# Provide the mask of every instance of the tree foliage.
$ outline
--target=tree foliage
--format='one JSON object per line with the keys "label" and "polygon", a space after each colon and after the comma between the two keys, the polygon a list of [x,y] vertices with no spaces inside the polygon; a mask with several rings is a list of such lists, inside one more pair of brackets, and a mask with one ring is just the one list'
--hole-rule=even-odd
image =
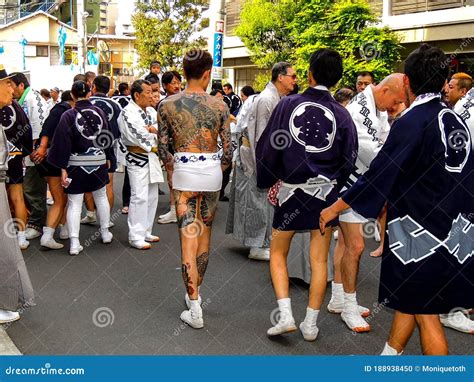
{"label": "tree foliage", "polygon": [[199,32],[208,25],[208,20],[201,17],[204,6],[208,4],[208,0],[178,0],[171,2],[167,0],[154,0],[147,2],[138,0],[137,5],[137,11],[132,17],[132,22],[136,32],[136,47],[140,57],[139,66],[148,67],[152,61],[157,60],[167,69],[180,69],[182,64],[182,58],[185,52],[192,48],[202,48],[206,46],[206,39],[202,37],[196,37]]}
{"label": "tree foliage", "polygon": [[293,63],[301,78],[305,79],[310,55],[318,48],[327,47],[338,51],[344,59],[344,75],[340,84],[353,84],[356,73],[363,70],[373,71],[378,80],[392,72],[400,57],[401,45],[398,37],[392,30],[376,26],[377,18],[366,0],[246,0],[241,15],[241,22],[236,32],[251,53],[251,59],[258,67],[269,68],[276,62],[285,60]]}

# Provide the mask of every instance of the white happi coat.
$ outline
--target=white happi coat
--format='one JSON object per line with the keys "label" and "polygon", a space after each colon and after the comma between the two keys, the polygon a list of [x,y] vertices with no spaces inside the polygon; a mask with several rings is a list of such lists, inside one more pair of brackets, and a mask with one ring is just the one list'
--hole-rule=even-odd
{"label": "white happi coat", "polygon": [[157,147],[158,141],[157,134],[149,133],[146,127],[151,125],[157,128],[157,114],[156,110],[150,107],[146,109],[146,112],[142,109],[132,100],[123,110],[119,122],[119,126],[123,145],[128,146],[138,146],[147,152],[146,154],[127,152],[126,157],[126,164],[129,170],[141,175],[144,184],[164,182],[163,174],[157,153],[151,150]]}
{"label": "white happi coat", "polygon": [[357,174],[360,175],[366,172],[372,161],[376,156],[380,150],[389,134],[390,128],[388,121],[388,116],[387,112],[382,112],[377,110],[372,89],[372,86],[368,86],[365,90],[356,96],[347,107],[357,129],[358,141],[358,156],[356,162]]}
{"label": "white happi coat", "polygon": [[[468,127],[471,135],[471,144],[474,151],[474,87],[469,92],[456,103],[454,110],[464,121]],[[467,139],[464,140],[467,141]]]}
{"label": "white happi coat", "polygon": [[42,129],[44,123],[49,114],[50,107],[47,101],[43,98],[39,92],[30,88],[26,96],[22,105],[21,105],[25,111],[29,119],[32,130],[33,140],[38,139]]}

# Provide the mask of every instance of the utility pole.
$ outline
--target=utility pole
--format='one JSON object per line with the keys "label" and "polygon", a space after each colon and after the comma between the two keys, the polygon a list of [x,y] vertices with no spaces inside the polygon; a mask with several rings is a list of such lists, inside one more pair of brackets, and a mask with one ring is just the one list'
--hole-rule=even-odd
{"label": "utility pole", "polygon": [[77,0],[77,37],[78,59],[78,65],[80,73],[85,73],[85,50],[86,46],[85,44],[86,38],[85,23],[85,19],[87,15],[84,9],[84,0]]}

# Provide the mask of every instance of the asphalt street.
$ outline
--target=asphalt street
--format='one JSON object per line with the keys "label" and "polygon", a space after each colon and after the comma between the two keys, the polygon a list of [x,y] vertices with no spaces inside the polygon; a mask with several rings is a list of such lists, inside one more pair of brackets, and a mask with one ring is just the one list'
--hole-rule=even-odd
{"label": "asphalt street", "polygon": [[[377,244],[370,241],[361,263],[358,290],[359,303],[374,310],[370,319],[371,333],[355,334],[349,331],[338,315],[328,313],[325,309],[330,296],[330,283],[318,324],[320,331],[318,339],[314,343],[305,342],[299,332],[271,339],[266,336],[266,331],[271,325],[271,314],[277,306],[272,289],[268,263],[248,260],[248,250],[224,233],[228,204],[221,201],[214,226],[210,261],[202,290],[205,329],[195,330],[180,322],[179,315],[185,307],[177,228],[175,224],[155,225],[154,233],[161,237],[161,241],[146,252],[133,249],[128,245],[126,216],[120,213],[122,174],[116,174],[116,204],[112,213],[114,241],[109,245],[101,244],[97,226],[81,226],[81,242],[86,250],[76,258],[68,255],[68,240],[63,250],[49,251],[40,249],[39,239],[34,240],[24,254],[36,294],[36,306],[26,308],[22,313],[20,321],[6,327],[6,331],[23,354],[128,354],[132,355],[151,354],[214,354],[311,355],[315,354],[338,355],[356,354],[365,355],[380,354],[390,328],[392,313],[389,309],[377,304],[377,296],[380,259],[369,258],[368,254]],[[296,323],[304,319],[308,290],[307,284],[299,280],[291,279],[291,295]],[[472,336],[446,329],[451,354],[473,354]],[[406,349],[405,354],[421,354],[417,331]],[[168,210],[168,195],[161,196],[157,216]]]}

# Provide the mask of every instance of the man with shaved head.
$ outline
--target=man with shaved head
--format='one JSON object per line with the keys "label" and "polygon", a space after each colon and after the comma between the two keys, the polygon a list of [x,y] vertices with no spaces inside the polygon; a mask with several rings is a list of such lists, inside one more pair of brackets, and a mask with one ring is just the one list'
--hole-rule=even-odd
{"label": "man with shaved head", "polygon": [[[374,236],[375,225],[363,227],[368,221],[353,210],[349,209],[342,212],[339,218],[340,224],[338,245],[334,255],[335,275],[332,284],[332,296],[327,308],[329,312],[341,314],[342,319],[350,329],[356,332],[370,332],[370,326],[363,318],[370,314],[369,310],[357,304],[356,293],[356,286],[360,257],[364,249],[364,237]],[[388,113],[397,108],[406,98],[403,82],[403,74],[397,73],[388,76],[376,85],[369,85],[353,99],[347,108],[356,126],[359,146],[356,164],[356,169],[351,175],[343,191],[352,186],[363,173],[369,168],[370,164],[380,150],[388,135],[390,127],[388,119]]]}

